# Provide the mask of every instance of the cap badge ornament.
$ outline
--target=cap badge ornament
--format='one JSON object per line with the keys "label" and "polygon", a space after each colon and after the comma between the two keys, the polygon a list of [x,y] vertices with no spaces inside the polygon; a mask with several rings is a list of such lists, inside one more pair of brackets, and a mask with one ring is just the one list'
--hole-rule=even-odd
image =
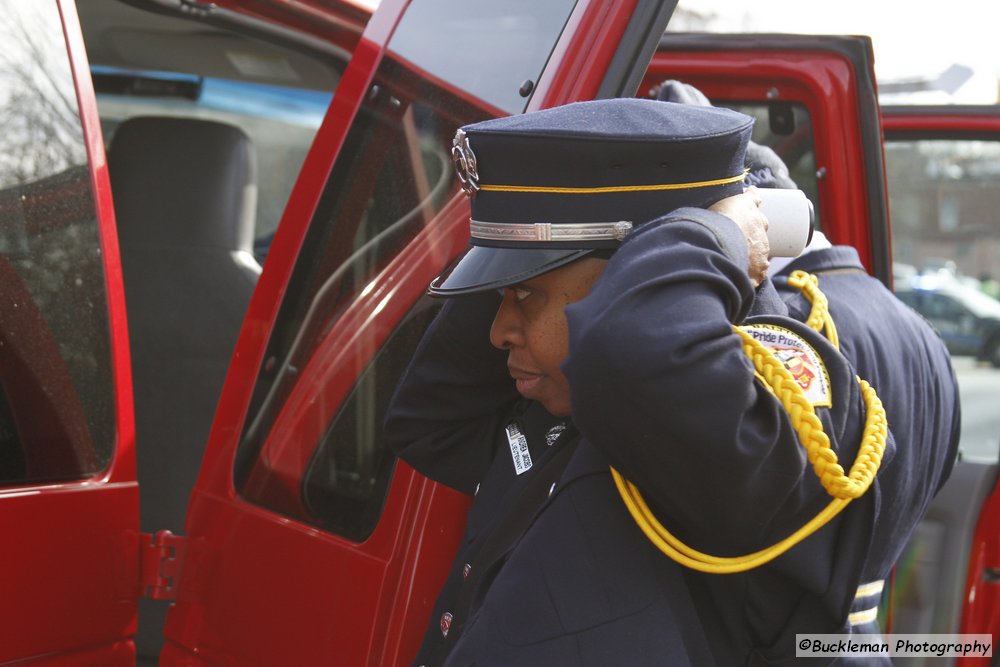
{"label": "cap badge ornament", "polygon": [[547,446],[553,446],[559,437],[566,429],[566,424],[557,424],[549,429],[546,435],[546,442]]}
{"label": "cap badge ornament", "polygon": [[445,612],[441,617],[439,622],[439,626],[442,636],[446,638],[450,629],[453,619],[453,615],[449,612]]}
{"label": "cap badge ornament", "polygon": [[468,137],[463,130],[459,129],[454,136],[451,152],[457,173],[463,189],[469,197],[474,197],[479,188],[478,181],[479,177],[477,169],[476,157],[471,148]]}
{"label": "cap badge ornament", "polygon": [[633,226],[631,222],[625,221],[619,221],[613,224],[613,235],[616,241],[623,241],[625,238],[631,231]]}

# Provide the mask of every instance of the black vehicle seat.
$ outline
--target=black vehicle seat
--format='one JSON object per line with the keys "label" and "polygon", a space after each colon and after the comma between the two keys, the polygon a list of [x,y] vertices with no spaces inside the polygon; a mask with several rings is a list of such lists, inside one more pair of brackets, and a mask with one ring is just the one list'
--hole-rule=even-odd
{"label": "black vehicle seat", "polygon": [[[134,117],[119,124],[107,151],[122,259],[134,383],[137,471],[140,486],[141,528],[145,533],[166,529],[182,534],[187,502],[197,476],[219,395],[245,312],[261,269],[252,254],[257,189],[255,153],[248,137],[237,127],[209,120],[163,117]],[[142,609],[138,644],[144,643],[147,627],[154,642],[160,630],[151,628],[145,617],[158,615]]]}

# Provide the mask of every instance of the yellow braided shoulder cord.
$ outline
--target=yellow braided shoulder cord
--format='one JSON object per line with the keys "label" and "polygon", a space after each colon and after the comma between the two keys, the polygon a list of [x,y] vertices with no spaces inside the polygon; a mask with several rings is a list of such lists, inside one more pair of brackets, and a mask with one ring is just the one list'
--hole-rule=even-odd
{"label": "yellow braided shoulder cord", "polygon": [[[616,486],[631,515],[646,535],[663,553],[684,566],[707,573],[723,574],[741,572],[761,566],[784,553],[830,521],[854,499],[862,496],[870,486],[880,466],[887,435],[887,423],[884,408],[874,389],[865,381],[857,377],[866,407],[866,421],[858,454],[849,473],[845,475],[813,406],[798,383],[780,360],[770,350],[741,328],[733,327],[743,341],[743,351],[750,357],[759,376],[778,398],[789,415],[810,463],[821,484],[833,500],[811,520],[788,537],[762,550],[736,557],[717,557],[693,549],[674,536],[658,521],[635,485],[623,478],[617,470],[611,469]],[[815,330],[823,330],[829,340],[839,348],[835,325],[829,314],[827,299],[819,289],[817,277],[798,270],[789,278],[789,285],[801,289],[813,307],[806,323]]]}
{"label": "yellow braided shoulder cord", "polygon": [[798,270],[790,275],[787,282],[789,286],[800,290],[812,306],[810,314],[805,324],[814,330],[823,332],[830,343],[839,350],[839,339],[835,325],[829,312],[828,301],[824,293],[819,289],[817,276]]}

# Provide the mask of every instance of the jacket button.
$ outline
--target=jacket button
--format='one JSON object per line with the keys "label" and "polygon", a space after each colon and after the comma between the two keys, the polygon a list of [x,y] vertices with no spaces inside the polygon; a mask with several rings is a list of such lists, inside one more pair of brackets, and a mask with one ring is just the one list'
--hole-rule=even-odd
{"label": "jacket button", "polygon": [[556,483],[554,482],[553,482],[549,490],[548,495],[550,498],[554,492],[556,487]]}
{"label": "jacket button", "polygon": [[440,619],[440,628],[442,635],[446,638],[449,631],[453,619],[453,615],[449,612],[445,612]]}
{"label": "jacket button", "polygon": [[464,565],[463,570],[463,578],[467,578],[471,570],[472,565],[468,563]]}

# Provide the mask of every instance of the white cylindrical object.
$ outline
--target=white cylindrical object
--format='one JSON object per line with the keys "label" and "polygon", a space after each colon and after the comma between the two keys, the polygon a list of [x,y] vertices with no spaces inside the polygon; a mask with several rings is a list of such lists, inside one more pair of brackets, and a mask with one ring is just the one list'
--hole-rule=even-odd
{"label": "white cylindrical object", "polygon": [[757,188],[761,201],[760,209],[768,220],[767,236],[770,244],[770,257],[794,257],[799,255],[809,242],[813,215],[812,204],[803,191],[787,189]]}

